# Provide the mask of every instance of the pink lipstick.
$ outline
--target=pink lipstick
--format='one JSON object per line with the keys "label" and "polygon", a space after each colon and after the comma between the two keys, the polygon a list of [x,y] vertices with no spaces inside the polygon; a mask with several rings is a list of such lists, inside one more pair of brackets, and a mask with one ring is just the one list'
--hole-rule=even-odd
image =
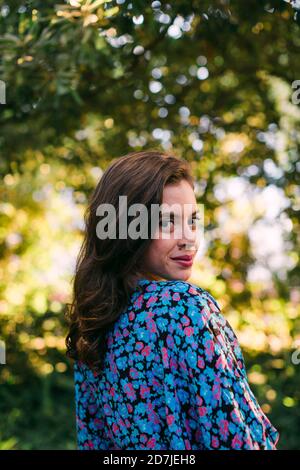
{"label": "pink lipstick", "polygon": [[192,265],[193,263],[193,257],[189,255],[181,255],[183,256],[174,257],[170,258],[175,261],[179,264],[184,267],[188,267]]}

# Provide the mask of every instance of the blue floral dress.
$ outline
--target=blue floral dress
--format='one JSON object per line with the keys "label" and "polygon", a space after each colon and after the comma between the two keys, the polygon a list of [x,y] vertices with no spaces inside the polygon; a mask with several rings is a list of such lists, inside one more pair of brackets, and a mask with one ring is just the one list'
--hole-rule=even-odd
{"label": "blue floral dress", "polygon": [[243,356],[236,336],[228,322],[222,314],[216,300],[205,290],[191,283],[179,280],[157,281],[141,279],[132,295],[127,308],[107,333],[107,350],[104,360],[104,374],[98,375],[80,360],[74,363],[76,418],[78,449],[115,450],[224,450],[228,449],[275,450],[280,435],[263,412],[249,386]]}

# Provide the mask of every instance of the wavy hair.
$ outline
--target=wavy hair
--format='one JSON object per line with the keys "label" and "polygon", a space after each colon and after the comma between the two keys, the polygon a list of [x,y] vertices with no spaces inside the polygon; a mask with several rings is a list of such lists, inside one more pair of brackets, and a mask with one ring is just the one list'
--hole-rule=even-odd
{"label": "wavy hair", "polygon": [[66,315],[69,326],[69,330],[66,337],[67,355],[71,359],[84,361],[97,373],[101,372],[105,350],[105,335],[126,307],[131,294],[137,287],[136,280],[144,274],[142,265],[143,256],[152,239],[112,238],[101,239],[97,236],[96,229],[99,218],[96,213],[99,205],[106,203],[112,204],[116,211],[116,224],[118,228],[119,215],[118,206],[120,196],[127,196],[127,205],[138,203],[146,205],[148,212],[148,223],[151,223],[151,204],[162,204],[163,190],[165,185],[178,183],[182,179],[187,180],[194,189],[194,181],[189,163],[185,160],[169,154],[154,150],[138,152],[133,152],[113,160],[101,177],[89,200],[88,206],[84,215],[85,226],[84,239],[76,261],[75,272],[73,280],[73,296],[72,301],[68,306]]}

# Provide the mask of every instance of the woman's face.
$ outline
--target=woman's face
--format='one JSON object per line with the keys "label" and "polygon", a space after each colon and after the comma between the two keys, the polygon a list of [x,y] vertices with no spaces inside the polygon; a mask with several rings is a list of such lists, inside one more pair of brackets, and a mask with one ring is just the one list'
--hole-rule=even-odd
{"label": "woman's face", "polygon": [[[199,247],[199,237],[197,219],[197,212],[199,218],[199,213],[196,199],[193,188],[186,180],[181,180],[179,183],[165,186],[163,193],[163,202],[161,220],[159,227],[156,233],[156,238],[152,239],[144,258],[143,263],[143,270],[146,278],[153,280],[187,280],[191,275],[193,261],[196,253]],[[189,256],[191,261],[175,260],[174,257]],[[172,209],[171,205],[176,205]]]}

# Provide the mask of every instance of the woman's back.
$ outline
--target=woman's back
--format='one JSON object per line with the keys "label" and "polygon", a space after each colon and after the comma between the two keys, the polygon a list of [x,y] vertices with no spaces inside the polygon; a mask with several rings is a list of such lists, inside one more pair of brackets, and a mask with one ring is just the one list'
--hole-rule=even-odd
{"label": "woman's back", "polygon": [[155,450],[218,449],[275,449],[279,434],[262,411],[249,386],[242,353],[235,334],[221,312],[214,298],[205,290],[188,282],[179,280],[153,281],[142,279],[131,296],[129,305],[106,335],[107,347],[102,375],[95,375],[82,361],[75,362],[74,369],[78,449],[112,450],[116,449],[133,450],[151,449]]}

